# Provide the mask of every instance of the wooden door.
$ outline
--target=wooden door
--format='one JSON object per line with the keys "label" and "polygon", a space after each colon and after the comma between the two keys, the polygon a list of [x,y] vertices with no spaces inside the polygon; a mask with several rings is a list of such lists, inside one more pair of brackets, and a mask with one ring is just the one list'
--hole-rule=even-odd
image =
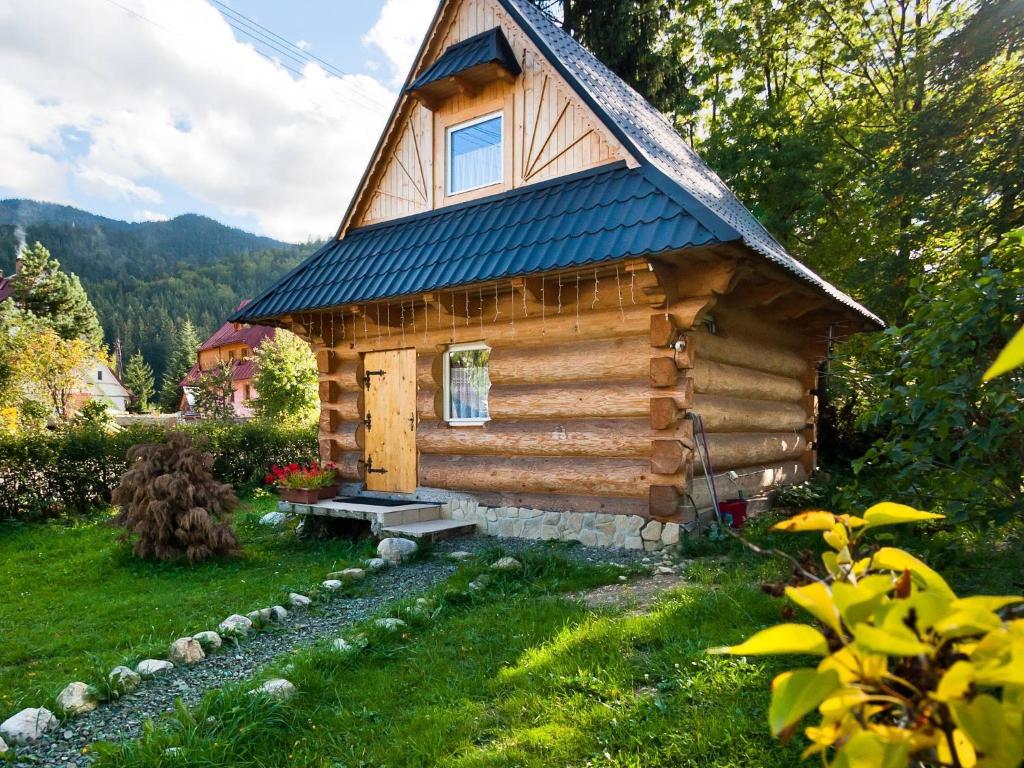
{"label": "wooden door", "polygon": [[409,493],[415,491],[417,484],[416,437],[416,349],[401,349],[366,353],[363,360],[364,380],[364,443],[365,483],[367,490]]}

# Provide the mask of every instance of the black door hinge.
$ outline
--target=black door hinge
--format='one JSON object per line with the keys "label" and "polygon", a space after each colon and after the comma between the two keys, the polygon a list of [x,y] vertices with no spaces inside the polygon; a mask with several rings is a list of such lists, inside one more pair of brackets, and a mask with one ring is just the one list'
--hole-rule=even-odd
{"label": "black door hinge", "polygon": [[371,380],[371,376],[385,376],[385,370],[381,369],[382,370],[365,371],[363,378],[363,382],[364,388],[368,389],[370,385]]}

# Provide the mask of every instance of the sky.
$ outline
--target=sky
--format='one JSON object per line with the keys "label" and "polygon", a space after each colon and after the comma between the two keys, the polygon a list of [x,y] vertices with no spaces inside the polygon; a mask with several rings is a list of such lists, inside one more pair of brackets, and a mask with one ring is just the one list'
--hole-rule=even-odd
{"label": "sky", "polygon": [[0,8],[0,198],[21,197],[67,204],[114,218],[136,221],[167,219],[186,212],[201,213],[236,227],[292,242],[327,236],[336,228],[373,149],[436,7],[436,0],[223,0],[227,7],[328,63],[289,58],[233,29],[217,0],[2,0]]}

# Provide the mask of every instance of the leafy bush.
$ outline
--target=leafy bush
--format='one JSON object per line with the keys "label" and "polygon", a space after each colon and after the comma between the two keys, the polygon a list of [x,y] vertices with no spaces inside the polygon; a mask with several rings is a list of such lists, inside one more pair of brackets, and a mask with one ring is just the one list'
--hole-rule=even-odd
{"label": "leafy bush", "polygon": [[121,509],[112,523],[123,528],[122,541],[134,541],[133,550],[136,556],[146,559],[175,560],[185,555],[191,564],[217,556],[240,554],[242,548],[229,521],[239,502],[231,486],[215,480],[212,473],[213,457],[196,449],[186,434],[175,431],[164,441],[134,446],[128,453],[129,467],[112,493],[112,502]]}
{"label": "leafy bush", "polygon": [[972,262],[943,267],[915,284],[915,295],[907,306],[912,322],[877,335],[867,351],[846,357],[842,378],[856,386],[863,408],[858,419],[861,429],[881,435],[853,466],[859,477],[851,499],[862,502],[896,486],[922,506],[944,509],[957,522],[968,519],[999,521],[1024,510],[1024,489],[1019,463],[1024,455],[1024,377],[1019,372],[982,383],[982,374],[1020,325],[1021,287],[1024,283],[1024,229],[1007,236],[999,247]]}
{"label": "leafy bush", "polygon": [[[0,518],[29,520],[88,513],[110,503],[112,491],[128,468],[127,455],[133,445],[164,441],[170,432],[164,427],[150,424],[134,425],[112,433],[91,424],[77,424],[52,432],[43,431],[18,437],[0,435]],[[318,455],[315,429],[289,430],[251,422],[242,424],[227,423],[187,425],[181,429],[192,437],[198,446],[213,455],[213,477],[237,487],[254,486],[262,481],[267,465],[315,461]]]}
{"label": "leafy bush", "polygon": [[821,531],[830,550],[823,553],[821,569],[798,564],[784,595],[818,621],[818,627],[790,622],[763,630],[738,645],[710,650],[743,656],[791,654],[821,657],[819,665],[786,671],[773,680],[769,720],[772,733],[787,739],[803,719],[817,708],[822,720],[804,731],[811,743],[803,756],[821,755],[824,763],[835,768],[882,766],[893,768],[922,763],[935,766],[1017,768],[1024,759],[1024,631],[1021,620],[1008,620],[1001,614],[1024,598],[978,596],[959,598],[937,572],[907,552],[890,546],[868,551],[863,534],[881,527],[942,517],[888,501],[869,508],[863,518],[820,511],[804,512],[773,527],[783,531]]}

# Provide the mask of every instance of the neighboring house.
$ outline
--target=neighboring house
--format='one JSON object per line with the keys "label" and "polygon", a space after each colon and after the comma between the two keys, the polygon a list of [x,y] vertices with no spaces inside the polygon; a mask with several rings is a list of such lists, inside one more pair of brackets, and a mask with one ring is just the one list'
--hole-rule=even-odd
{"label": "neighboring house", "polygon": [[321,373],[321,457],[336,462],[348,487],[446,503],[444,514],[475,520],[487,532],[657,549],[686,524],[710,504],[696,416],[705,428],[718,492],[725,497],[805,480],[815,465],[817,367],[835,338],[883,326],[876,316],[790,256],[684,141],[667,119],[527,0],[442,0],[383,135],[334,239],[231,318],[288,328],[312,343]]}
{"label": "neighboring house", "polygon": [[[225,323],[199,347],[196,362],[182,381],[183,395],[179,410],[188,415],[195,415],[195,383],[206,373],[214,369],[222,363],[227,363],[230,367],[233,385],[232,403],[236,417],[248,418],[253,415],[248,403],[259,396],[252,384],[255,374],[253,354],[265,341],[273,339],[276,332],[274,327],[229,322]],[[242,308],[248,303],[244,300],[237,309]]]}
{"label": "neighboring house", "polygon": [[[109,403],[114,415],[126,413],[132,394],[123,384],[113,370],[104,362],[96,360],[89,364],[83,372],[85,384],[83,390],[72,395],[70,400],[71,410],[78,410],[88,401],[99,398]],[[13,288],[10,277],[0,276],[0,303],[12,296]]]}
{"label": "neighboring house", "polygon": [[84,370],[85,388],[80,392],[74,393],[71,397],[71,405],[73,410],[78,410],[87,402],[94,399],[99,399],[109,403],[111,412],[115,415],[127,413],[132,394],[124,385],[113,369],[105,363],[100,361],[94,361]]}

